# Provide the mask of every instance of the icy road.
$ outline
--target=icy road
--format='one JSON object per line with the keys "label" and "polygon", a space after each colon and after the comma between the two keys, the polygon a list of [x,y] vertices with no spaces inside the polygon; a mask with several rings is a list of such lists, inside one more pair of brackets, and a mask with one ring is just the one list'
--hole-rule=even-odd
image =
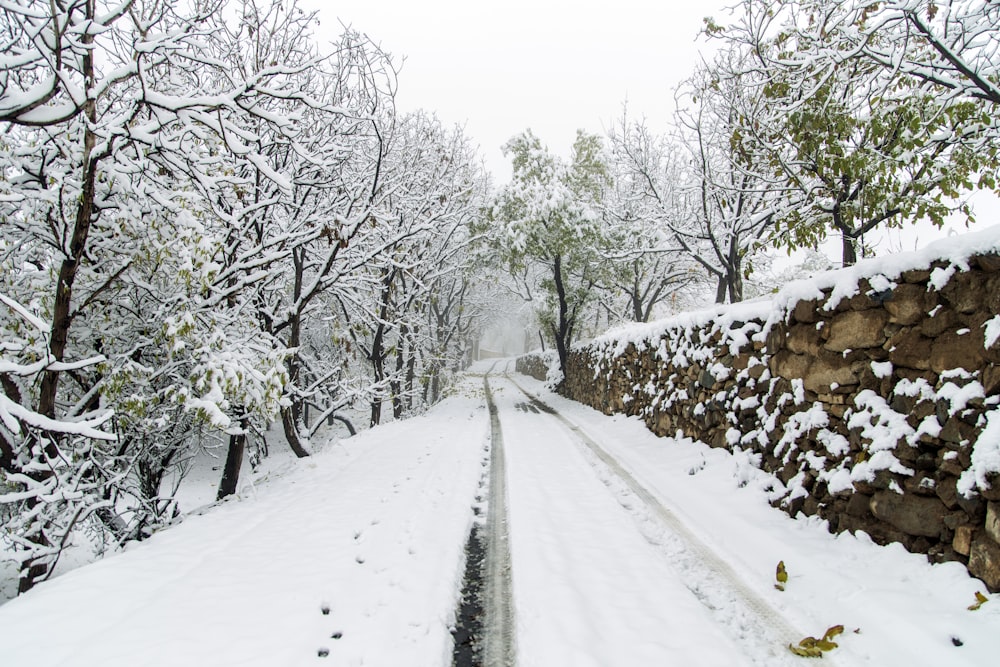
{"label": "icy road", "polygon": [[[483,584],[487,623],[478,643],[490,666],[796,665],[809,659],[793,656],[787,645],[844,626],[822,663],[841,665],[989,665],[1000,652],[1000,599],[994,596],[976,612],[967,609],[983,586],[958,564],[932,565],[898,546],[879,547],[862,535],[830,535],[818,519],[792,519],[766,502],[767,477],[741,458],[683,439],[656,439],[635,419],[604,416],[545,391],[539,382],[495,369],[484,381],[485,364],[461,383],[454,395],[424,416],[383,426],[347,440],[332,442],[307,461],[291,462],[247,482],[238,497],[194,516],[121,554],[67,573],[0,607],[0,666],[321,665],[448,666],[453,660],[452,630],[463,582],[465,541],[474,523],[490,541]],[[789,576],[783,592],[774,588],[777,562],[784,561]]]}

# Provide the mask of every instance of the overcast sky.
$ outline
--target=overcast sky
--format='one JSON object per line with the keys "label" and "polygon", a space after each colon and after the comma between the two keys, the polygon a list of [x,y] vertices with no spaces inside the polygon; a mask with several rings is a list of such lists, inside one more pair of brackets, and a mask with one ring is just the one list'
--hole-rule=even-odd
{"label": "overcast sky", "polygon": [[[501,151],[502,143],[528,127],[552,150],[567,157],[577,128],[600,134],[620,115],[627,100],[630,117],[645,117],[652,129],[663,130],[673,109],[674,89],[691,74],[700,57],[709,58],[714,45],[699,34],[704,16],[729,17],[726,9],[736,0],[600,0],[303,0],[320,11],[319,39],[333,40],[341,33],[341,22],[369,35],[403,64],[397,101],[401,110],[427,109],[449,124],[461,124],[480,150],[497,183],[508,181],[511,167]],[[880,250],[910,250],[946,233],[963,233],[965,226],[955,220],[940,231],[925,224],[888,235],[896,238]],[[977,196],[978,228],[1000,222],[1000,201],[991,195]]]}
{"label": "overcast sky", "polygon": [[653,127],[662,127],[672,109],[674,88],[692,72],[700,53],[709,54],[711,47],[698,33],[705,15],[719,16],[728,0],[681,1],[619,0],[615,3],[591,0],[507,0],[503,2],[466,0],[352,0],[338,1],[308,0],[307,4],[321,9],[320,36],[332,39],[341,31],[338,20],[372,37],[397,58],[406,58],[400,77],[398,104],[403,111],[421,108],[433,111],[445,122],[463,124],[499,182],[509,179],[509,167],[499,148],[509,138],[529,127],[554,151],[567,156],[577,128],[600,133],[620,114],[627,99],[631,116],[645,116]]}

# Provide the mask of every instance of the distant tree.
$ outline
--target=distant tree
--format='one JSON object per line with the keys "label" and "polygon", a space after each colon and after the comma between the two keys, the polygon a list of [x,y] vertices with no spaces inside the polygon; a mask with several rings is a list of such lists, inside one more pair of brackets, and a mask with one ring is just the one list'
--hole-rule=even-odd
{"label": "distant tree", "polygon": [[740,130],[745,119],[757,119],[765,105],[739,78],[721,78],[714,67],[701,67],[680,89],[674,124],[669,139],[654,136],[643,123],[624,124],[612,136],[612,146],[618,168],[637,187],[633,208],[656,223],[671,245],[706,272],[716,284],[716,302],[743,300],[743,280],[752,269],[750,261],[771,230],[782,187],[773,177],[763,152],[748,144]]}
{"label": "distant tree", "polygon": [[[381,423],[383,401],[390,400],[396,418],[419,403],[424,394],[436,400],[443,368],[448,367],[456,351],[453,327],[462,328],[462,314],[453,310],[461,302],[469,244],[474,241],[470,228],[481,213],[486,195],[485,178],[470,143],[459,128],[446,128],[431,114],[416,112],[398,117],[383,161],[381,181],[373,199],[372,216],[380,224],[366,231],[365,244],[380,251],[368,257],[351,275],[367,284],[367,288],[346,291],[336,284],[329,291],[344,319],[350,340],[369,363],[370,391],[365,398],[371,405],[370,425]],[[423,392],[424,383],[434,384],[434,394]]]}
{"label": "distant tree", "polygon": [[603,270],[600,204],[610,181],[610,174],[599,137],[578,131],[568,164],[550,153],[529,129],[510,140],[504,147],[505,154],[512,159],[513,175],[511,182],[500,191],[490,217],[497,227],[492,238],[495,251],[513,273],[526,271],[530,265],[538,266],[544,273],[541,289],[547,298],[547,307],[541,313],[542,322],[556,343],[561,369],[565,369],[567,354],[576,334],[580,319]]}
{"label": "distant tree", "polygon": [[666,209],[653,193],[660,194],[665,184],[650,185],[649,179],[671,179],[672,156],[662,139],[652,135],[643,123],[630,120],[626,110],[609,132],[609,165],[613,178],[602,208],[609,270],[601,286],[603,306],[615,321],[629,321],[646,322],[669,303],[669,308],[676,310],[684,305],[686,292],[702,280],[700,268],[688,252],[676,243],[665,219]]}

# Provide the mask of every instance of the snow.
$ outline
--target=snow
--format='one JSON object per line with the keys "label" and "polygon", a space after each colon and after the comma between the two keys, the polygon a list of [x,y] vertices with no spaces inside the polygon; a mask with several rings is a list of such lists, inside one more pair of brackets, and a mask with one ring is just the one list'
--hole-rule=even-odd
{"label": "snow", "polygon": [[681,656],[691,656],[677,664],[724,665],[746,664],[737,648],[707,616],[706,610],[670,571],[668,560],[651,548],[612,494],[607,493],[586,459],[558,422],[540,414],[516,410],[515,404],[525,398],[514,386],[497,382],[494,389],[501,417],[509,482],[508,488],[511,553],[516,608],[518,666],[578,665],[582,666],[667,664]]}
{"label": "snow", "polygon": [[481,399],[471,385],[426,416],[393,423],[334,444],[272,479],[243,487],[239,498],[184,521],[121,553],[59,577],[0,607],[0,637],[3,665],[149,665],[313,665],[322,647],[341,665],[442,665],[450,663],[451,641],[449,631],[462,574],[464,543],[473,518],[472,504],[481,471],[488,430]]}
{"label": "snow", "polygon": [[1000,338],[1000,315],[997,315],[988,321],[983,325],[985,330],[984,341],[984,345],[986,349],[991,348]]}
{"label": "snow", "polygon": [[[607,416],[546,391],[543,383],[521,376],[515,378],[600,443],[685,529],[674,531],[581,443],[581,436],[545,413],[532,412],[517,388],[496,374],[490,377],[504,433],[518,665],[801,665],[774,633],[743,606],[713,558],[803,638],[840,623],[847,629],[825,661],[840,665],[944,664],[957,667],[993,664],[1000,635],[1000,601],[994,596],[976,612],[966,609],[985,588],[957,563],[935,565],[897,545],[877,546],[862,533],[831,535],[817,517],[793,519],[767,502],[779,480],[758,470],[745,452],[731,454],[682,437],[656,438],[637,417]],[[206,509],[118,555],[54,578],[0,608],[0,664],[44,666],[273,665],[315,664],[321,648],[329,651],[330,665],[451,665],[451,626],[461,583],[464,546],[487,456],[488,420],[479,377],[467,376],[449,398],[422,416],[377,427],[350,439],[317,444],[318,453],[244,486],[234,500]],[[784,592],[773,589],[777,561],[785,562],[789,576]],[[683,534],[690,533],[713,557],[706,560]],[[987,429],[996,444],[1000,420],[992,418]],[[977,447],[972,466],[989,451]]]}
{"label": "snow", "polygon": [[[975,613],[967,609],[983,586],[958,563],[931,565],[922,554],[909,554],[901,545],[877,546],[863,533],[830,535],[825,522],[815,517],[791,518],[768,504],[768,490],[780,483],[776,478],[742,462],[737,455],[683,438],[659,438],[649,432],[638,417],[608,416],[545,391],[541,383],[520,376],[518,380],[601,442],[630,472],[683,519],[686,525],[731,565],[738,575],[805,634],[817,636],[836,623],[846,627],[838,648],[823,661],[841,665],[892,665],[907,664],[992,665],[1000,644],[1000,609],[995,595]],[[733,613],[732,604],[698,568],[698,563],[675,559],[674,572],[716,609],[717,616]],[[747,657],[761,665],[783,665],[782,656],[755,657],[752,637],[739,638]],[[790,575],[785,593],[773,589],[775,565],[783,559]],[[639,519],[648,540],[668,546],[673,538]],[[668,664],[710,664],[696,657]],[[626,665],[651,664],[624,659],[603,664]],[[951,643],[953,637],[964,643],[960,648]],[[793,659],[791,665],[803,665],[802,659]]]}
{"label": "snow", "polygon": [[969,468],[965,470],[958,480],[957,488],[960,493],[967,497],[971,497],[977,489],[990,488],[1000,480],[996,474],[1000,469],[1000,410],[995,410],[987,414],[987,426],[982,430],[972,450],[971,461]]}

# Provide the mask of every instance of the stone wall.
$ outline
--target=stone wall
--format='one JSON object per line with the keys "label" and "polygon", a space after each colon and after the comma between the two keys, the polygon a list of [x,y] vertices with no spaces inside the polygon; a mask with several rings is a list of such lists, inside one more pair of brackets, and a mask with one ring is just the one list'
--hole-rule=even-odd
{"label": "stone wall", "polygon": [[518,373],[529,376],[541,381],[546,381],[553,365],[558,363],[558,359],[555,352],[550,351],[548,352],[539,352],[521,356],[516,360],[515,369]]}
{"label": "stone wall", "polygon": [[792,514],[821,515],[835,532],[863,530],[879,543],[894,541],[935,561],[961,561],[993,591],[1000,591],[1000,317],[1000,257],[995,244],[984,253],[931,261],[915,256],[887,271],[884,262],[837,272],[815,281],[784,289],[773,302],[745,304],[610,333],[571,353],[561,393],[607,413],[620,412],[641,417],[652,431],[662,436],[679,433],[717,447],[743,450],[763,469],[775,474],[772,502]]}

